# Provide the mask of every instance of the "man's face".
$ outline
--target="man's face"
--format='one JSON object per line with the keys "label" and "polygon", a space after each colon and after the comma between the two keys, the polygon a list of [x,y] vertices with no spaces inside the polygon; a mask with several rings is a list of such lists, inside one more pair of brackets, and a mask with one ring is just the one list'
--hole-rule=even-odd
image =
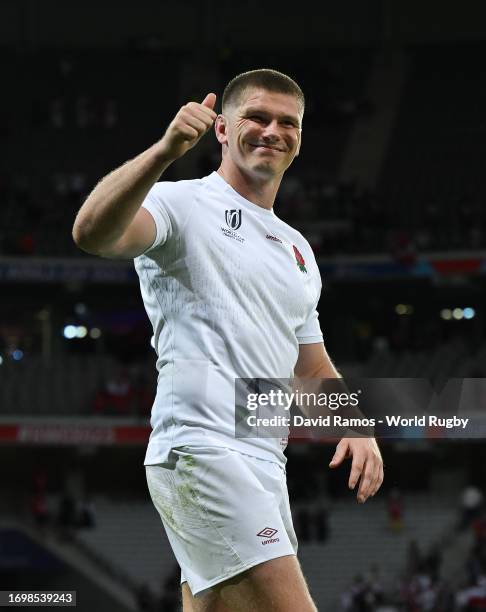
{"label": "man's face", "polygon": [[223,144],[223,156],[228,155],[233,163],[244,173],[263,178],[271,178],[283,174],[300,150],[302,118],[299,103],[296,97],[290,94],[275,93],[260,89],[251,89],[246,93],[238,106],[230,109],[224,116],[224,121],[219,116],[216,128],[218,140]]}

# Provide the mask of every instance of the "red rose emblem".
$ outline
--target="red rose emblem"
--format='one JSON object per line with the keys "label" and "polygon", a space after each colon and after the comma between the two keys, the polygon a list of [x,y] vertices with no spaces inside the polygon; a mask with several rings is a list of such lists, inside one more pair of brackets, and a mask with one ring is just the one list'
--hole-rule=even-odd
{"label": "red rose emblem", "polygon": [[299,268],[302,272],[307,273],[306,267],[305,265],[305,261],[297,247],[293,244],[293,248],[297,264]]}

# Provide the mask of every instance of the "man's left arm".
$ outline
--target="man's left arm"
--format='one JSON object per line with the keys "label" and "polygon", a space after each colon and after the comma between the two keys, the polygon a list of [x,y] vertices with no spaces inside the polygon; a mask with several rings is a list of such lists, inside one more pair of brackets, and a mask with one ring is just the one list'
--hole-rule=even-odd
{"label": "man's left arm", "polygon": [[[364,503],[368,497],[374,496],[382,484],[384,476],[382,457],[376,441],[373,437],[343,437],[337,445],[334,455],[328,467],[335,468],[347,458],[352,458],[352,465],[348,484],[350,489],[354,489],[358,481],[360,481],[357,498],[360,503]],[[333,378],[340,378],[341,376],[333,364],[325,348],[324,343],[303,344],[299,344],[299,355],[294,371],[295,377],[301,380]]]}

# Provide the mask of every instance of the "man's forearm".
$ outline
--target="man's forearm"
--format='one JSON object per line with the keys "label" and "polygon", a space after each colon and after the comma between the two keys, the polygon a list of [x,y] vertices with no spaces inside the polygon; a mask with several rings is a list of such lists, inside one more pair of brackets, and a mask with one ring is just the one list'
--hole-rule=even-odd
{"label": "man's forearm", "polygon": [[[305,393],[313,393],[318,394],[321,390],[323,379],[339,379],[343,377],[338,371],[330,359],[328,359],[325,364],[319,365],[319,367],[310,371],[308,370],[305,375],[298,376],[294,376],[293,381],[293,391],[299,391]],[[310,406],[299,406],[300,409],[306,417],[310,417],[312,411]]]}
{"label": "man's forearm", "polygon": [[73,229],[73,238],[77,245],[84,250],[96,254],[107,253],[124,236],[150,189],[170,164],[191,149],[212,126],[217,116],[213,109],[216,99],[215,93],[208,93],[202,103],[191,102],[181,107],[169,125],[163,137],[156,144],[105,177],[90,194],[78,213]]}
{"label": "man's forearm", "polygon": [[[327,366],[314,374],[313,378],[301,379],[294,377],[293,382],[293,392],[299,391],[301,397],[313,398],[332,397],[343,397],[345,403],[337,408],[332,409],[327,402],[318,401],[307,405],[303,402],[297,404],[300,411],[307,417],[332,416],[332,422],[337,414],[346,422],[350,419],[356,422],[355,427],[342,426],[342,430],[347,437],[362,436],[372,437],[374,433],[374,428],[365,424],[368,420],[357,402],[357,393],[351,393],[344,379],[331,362]],[[348,399],[353,396],[353,403]]]}
{"label": "man's forearm", "polygon": [[100,181],[90,194],[77,214],[73,229],[73,238],[77,245],[88,252],[97,253],[118,240],[127,229],[140,207],[148,192],[172,161],[158,142],[136,157],[110,173]]}

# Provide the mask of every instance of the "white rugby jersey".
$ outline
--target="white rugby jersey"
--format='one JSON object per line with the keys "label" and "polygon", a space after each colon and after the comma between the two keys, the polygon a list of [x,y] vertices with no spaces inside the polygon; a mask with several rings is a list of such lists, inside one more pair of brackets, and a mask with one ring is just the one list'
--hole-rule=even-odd
{"label": "white rugby jersey", "polygon": [[202,179],[155,183],[142,205],[153,215],[157,228],[155,241],[148,251],[134,259],[145,307],[153,328],[152,344],[157,354],[158,385],[151,417],[152,430],[145,459],[146,466],[166,462],[171,448],[187,445],[228,447],[266,460],[285,462],[283,440],[271,438],[236,438],[235,433],[235,378],[292,378],[300,344],[323,342],[316,307],[321,292],[321,278],[312,250],[302,235],[277,217],[272,210],[265,209],[240,196],[217,172]]}

